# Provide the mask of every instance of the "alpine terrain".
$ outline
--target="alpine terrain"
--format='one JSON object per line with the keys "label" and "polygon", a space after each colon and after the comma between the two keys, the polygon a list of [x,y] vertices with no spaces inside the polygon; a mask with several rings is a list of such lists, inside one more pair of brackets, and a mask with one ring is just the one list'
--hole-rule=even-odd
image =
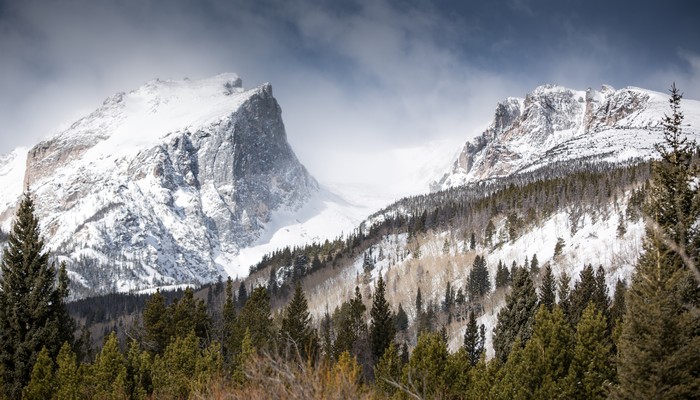
{"label": "alpine terrain", "polygon": [[[296,157],[287,141],[280,108],[269,84],[248,90],[242,88],[241,79],[234,74],[223,74],[212,78],[194,81],[154,80],[129,93],[118,93],[106,99],[101,106],[63,131],[28,149],[19,149],[0,159],[0,178],[4,188],[0,202],[0,221],[7,232],[24,187],[28,188],[36,202],[36,213],[42,225],[42,232],[53,255],[67,261],[71,279],[80,294],[124,291],[173,284],[210,282],[221,276],[247,273],[247,264],[240,268],[236,258],[245,249],[270,242],[277,229],[294,224],[293,233],[308,241],[314,237],[314,226],[305,228],[302,224],[327,209],[326,202],[337,204],[332,195],[321,188]],[[356,221],[341,210],[331,214],[341,226],[351,227]]]}

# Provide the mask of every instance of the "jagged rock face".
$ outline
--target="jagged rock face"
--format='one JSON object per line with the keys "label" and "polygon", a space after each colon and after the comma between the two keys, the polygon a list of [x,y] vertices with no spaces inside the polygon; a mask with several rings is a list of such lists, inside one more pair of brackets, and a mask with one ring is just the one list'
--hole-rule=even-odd
{"label": "jagged rock face", "polygon": [[297,209],[318,189],[318,185],[299,162],[288,144],[279,106],[268,83],[252,90],[244,90],[238,77],[230,74],[199,81],[153,81],[130,93],[120,93],[107,99],[101,107],[63,132],[28,151],[25,179],[35,197],[43,231],[54,254],[67,256],[72,262],[69,266],[73,280],[96,292],[136,289],[175,283],[212,281],[222,274],[225,257],[254,242],[260,235],[275,209]]}
{"label": "jagged rock face", "polygon": [[[661,121],[667,109],[668,95],[635,88],[616,90],[609,86],[603,86],[601,90],[577,91],[557,86],[547,85],[537,88],[523,99],[510,98],[497,105],[493,121],[486,131],[465,145],[451,168],[430,186],[435,191],[484,179],[500,177],[535,169],[551,163],[578,160],[624,161],[635,158],[649,158],[654,156],[653,144],[661,141],[662,135]],[[698,135],[700,124],[700,105],[697,101],[683,100],[683,107],[686,112],[687,134]]]}

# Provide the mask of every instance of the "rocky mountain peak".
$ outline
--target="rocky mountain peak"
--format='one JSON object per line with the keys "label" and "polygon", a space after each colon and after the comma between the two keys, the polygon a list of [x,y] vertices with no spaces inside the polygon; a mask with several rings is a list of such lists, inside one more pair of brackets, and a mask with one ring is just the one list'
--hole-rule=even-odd
{"label": "rocky mountain peak", "polygon": [[[538,168],[549,163],[578,160],[622,161],[638,157],[647,158],[653,156],[653,144],[660,140],[661,121],[667,107],[667,97],[663,94],[632,87],[616,90],[608,85],[603,85],[600,90],[579,91],[555,85],[541,85],[521,99],[509,98],[497,105],[493,120],[485,132],[466,143],[451,168],[439,177],[430,187],[434,190],[440,190],[478,180],[504,176]],[[685,101],[686,117],[700,123],[700,107],[697,101]],[[688,133],[696,134],[698,123],[692,123]]]}
{"label": "rocky mountain peak", "polygon": [[[153,80],[130,92],[121,92],[107,98],[101,106],[60,133],[39,143],[28,151],[24,181],[35,197],[43,232],[54,255],[66,257],[74,281],[81,283],[84,293],[130,290],[177,283],[210,281],[226,275],[228,258],[259,238],[274,211],[299,209],[318,189],[318,185],[298,160],[288,143],[279,106],[268,83],[249,90],[243,88],[241,79],[236,74],[223,74],[203,80]],[[3,225],[9,225],[9,216],[4,215]]]}

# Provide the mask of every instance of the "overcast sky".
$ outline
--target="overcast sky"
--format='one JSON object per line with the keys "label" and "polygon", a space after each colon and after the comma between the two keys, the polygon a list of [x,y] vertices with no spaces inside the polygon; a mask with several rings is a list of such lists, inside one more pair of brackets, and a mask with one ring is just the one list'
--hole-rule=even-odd
{"label": "overcast sky", "polygon": [[348,179],[377,167],[373,162],[390,148],[414,146],[438,139],[462,141],[472,137],[490,121],[496,102],[508,96],[523,96],[541,83],[555,83],[578,89],[596,88],[605,83],[615,87],[638,86],[664,92],[674,80],[688,98],[700,99],[700,4],[695,0],[637,1],[417,1],[399,2],[385,0],[333,1],[128,0],[0,1],[0,154],[19,146],[29,146],[91,111],[113,92],[131,90],[154,78],[203,78],[223,72],[237,72],[247,89],[269,81],[283,110],[288,137],[296,153],[312,173],[323,180],[332,176]]}

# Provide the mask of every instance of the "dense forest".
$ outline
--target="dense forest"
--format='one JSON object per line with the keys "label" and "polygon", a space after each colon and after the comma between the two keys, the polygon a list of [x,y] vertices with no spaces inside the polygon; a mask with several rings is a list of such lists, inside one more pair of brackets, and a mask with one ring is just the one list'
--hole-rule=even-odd
{"label": "dense forest", "polygon": [[[564,175],[530,175],[406,199],[371,217],[368,223],[348,237],[300,248],[278,250],[251,268],[252,278],[244,282],[220,281],[200,289],[149,295],[112,295],[65,304],[70,290],[65,265],[52,266],[40,236],[30,194],[23,199],[3,253],[0,299],[0,397],[33,399],[132,398],[391,398],[492,399],[533,398],[700,398],[700,273],[698,269],[700,201],[697,185],[696,145],[686,141],[681,132],[680,94],[672,91],[670,115],[664,120],[665,142],[658,145],[660,160],[649,164],[577,169]],[[493,248],[518,236],[527,226],[562,208],[567,209],[573,230],[583,210],[602,219],[613,212],[626,215],[622,220],[646,220],[645,245],[630,283],[618,281],[611,297],[604,266],[587,265],[578,276],[553,276],[550,265],[540,265],[536,257],[515,265],[500,264],[492,280],[481,256],[475,256],[467,285],[458,288],[447,285],[441,303],[427,302],[419,289],[414,297],[416,314],[412,319],[401,306],[393,310],[388,301],[386,283],[380,273],[368,297],[358,290],[338,307],[314,321],[301,283],[317,274],[335,268],[356,255],[364,255],[367,269],[372,269],[372,246],[387,233],[417,234],[438,228],[458,231],[466,249]],[[476,321],[482,310],[479,299],[493,289],[491,282],[508,293],[492,333]],[[457,317],[466,327],[458,349],[449,349],[449,336],[440,321]],[[609,208],[625,190],[632,190],[625,210]],[[486,335],[492,335],[494,357],[486,358]],[[493,220],[505,220],[504,233],[496,235]]]}

